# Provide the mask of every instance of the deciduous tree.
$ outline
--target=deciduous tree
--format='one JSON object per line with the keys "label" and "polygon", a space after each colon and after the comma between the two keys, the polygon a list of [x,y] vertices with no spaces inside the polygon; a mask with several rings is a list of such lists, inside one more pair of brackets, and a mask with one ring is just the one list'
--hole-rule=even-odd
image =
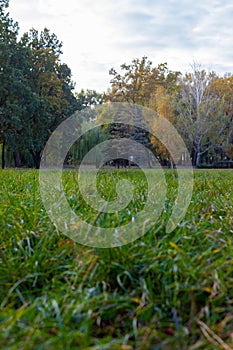
{"label": "deciduous tree", "polygon": [[198,65],[194,64],[192,68],[192,72],[187,74],[179,80],[179,88],[177,104],[177,116],[176,125],[190,149],[193,157],[193,163],[198,167],[201,161],[201,157],[215,144],[220,141],[224,133],[226,126],[226,121],[222,112],[221,104],[218,97],[214,94],[212,92],[211,86],[217,78],[216,74],[213,72],[208,73]]}

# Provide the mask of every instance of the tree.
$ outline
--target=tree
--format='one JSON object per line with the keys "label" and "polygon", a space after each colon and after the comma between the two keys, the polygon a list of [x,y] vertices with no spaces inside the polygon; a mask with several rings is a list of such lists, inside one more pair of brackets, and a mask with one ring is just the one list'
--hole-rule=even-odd
{"label": "tree", "polygon": [[8,0],[0,0],[0,76],[1,80],[0,93],[0,143],[2,143],[2,167],[5,167],[5,148],[13,154],[16,166],[21,166],[21,157],[23,153],[30,152],[33,158],[36,169],[40,164],[41,153],[49,136],[59,123],[74,112],[78,108],[78,104],[72,91],[74,86],[71,80],[71,72],[68,66],[60,62],[60,58],[62,45],[54,34],[45,28],[41,33],[33,29],[23,35],[20,41],[17,40],[18,30],[18,24],[13,22],[6,10],[8,6]]}
{"label": "tree", "polygon": [[86,91],[82,89],[80,92],[75,94],[78,106],[78,110],[77,115],[80,120],[81,131],[83,135],[74,143],[70,149],[66,158],[66,163],[71,165],[75,165],[80,164],[84,157],[93,147],[107,139],[107,135],[102,127],[95,128],[94,120],[96,120],[95,107],[103,104],[103,94],[99,93],[94,90],[86,90]]}
{"label": "tree", "polygon": [[1,0],[0,3],[0,70],[0,78],[1,82],[0,89],[0,143],[2,143],[2,166],[4,169],[5,163],[5,148],[7,141],[8,135],[8,131],[14,127],[14,123],[17,122],[9,113],[10,97],[14,89],[14,86],[17,82],[15,78],[15,69],[12,58],[15,52],[17,46],[17,42],[18,24],[13,22],[9,15],[6,11],[9,5],[9,0]]}
{"label": "tree", "polygon": [[[174,124],[175,112],[175,106],[173,93],[174,89],[169,90],[163,86],[158,86],[152,95],[149,103],[149,107],[157,112],[158,115],[162,117],[167,119],[170,123]],[[152,134],[150,137],[153,151],[156,153],[161,162],[165,164],[169,161],[170,167],[173,167],[173,161],[168,151],[164,145],[155,137]],[[155,131],[156,134],[156,128]]]}
{"label": "tree", "polygon": [[[81,127],[82,136],[72,145],[67,156],[66,162],[70,165],[76,165],[80,164],[83,160],[87,153],[100,143],[107,139],[107,135],[102,127],[95,127],[95,122],[91,119],[89,120],[82,118]],[[91,164],[96,164],[98,168],[98,154],[96,154],[96,159],[88,157],[88,160],[91,161]]]}
{"label": "tree", "polygon": [[67,65],[61,64],[60,59],[62,45],[58,40],[55,34],[51,34],[49,30],[45,28],[40,34],[34,29],[30,30],[29,33],[24,34],[21,40],[22,45],[30,50],[30,63],[31,61],[30,74],[28,77],[28,83],[34,94],[34,112],[27,116],[28,127],[25,131],[23,139],[34,160],[35,167],[39,169],[43,149],[49,136],[60,123],[63,120],[73,113],[78,107],[76,100],[72,92],[74,87],[71,80],[71,72]]}
{"label": "tree", "polygon": [[201,157],[215,144],[220,141],[224,134],[224,131],[226,127],[226,121],[224,117],[218,97],[212,93],[211,85],[218,78],[214,72],[208,73],[198,65],[194,64],[192,68],[192,72],[187,74],[179,80],[179,90],[177,98],[177,114],[176,125],[186,142],[192,152],[194,164],[198,167],[201,161]]}
{"label": "tree", "polygon": [[[173,115],[172,95],[176,88],[177,77],[179,76],[180,72],[173,72],[168,69],[166,63],[162,63],[155,67],[152,66],[152,62],[148,60],[146,56],[145,56],[140,59],[134,59],[130,65],[125,64],[121,65],[122,74],[118,73],[113,67],[110,71],[110,75],[114,76],[111,82],[112,86],[105,98],[113,102],[124,102],[135,103],[143,106],[148,107],[169,120],[173,118],[172,113]],[[154,151],[160,159],[167,162],[170,157],[164,146],[152,135],[150,135],[144,130],[135,129],[131,131],[132,138],[143,144],[148,148]],[[120,129],[120,125],[114,125],[114,129],[110,131],[113,134],[121,134],[125,131]]]}
{"label": "tree", "polygon": [[218,145],[218,149],[222,155],[226,155],[229,159],[233,157],[233,150],[232,152],[233,146],[233,102],[232,98],[233,94],[233,75],[229,74],[222,77],[214,80],[211,86],[211,91],[213,95],[215,95],[218,100],[222,110],[223,115],[225,116],[226,126],[223,139],[222,144]]}
{"label": "tree", "polygon": [[166,89],[173,85],[173,82],[177,80],[177,76],[179,75],[179,72],[173,72],[168,69],[166,63],[159,64],[157,67],[152,67],[152,62],[148,60],[146,56],[145,56],[140,59],[134,59],[130,65],[122,64],[121,66],[122,74],[118,73],[113,67],[110,71],[109,74],[113,76],[112,80],[110,82],[112,86],[110,91],[105,96],[106,100],[110,100],[112,102],[123,102],[136,103],[144,106],[148,106],[151,96],[155,90],[159,86],[164,86]]}
{"label": "tree", "polygon": [[86,92],[83,88],[79,93],[76,93],[76,97],[78,105],[78,109],[81,110],[87,107],[92,107],[97,105],[101,105],[103,102],[104,97],[103,94],[99,93],[96,91],[87,89]]}

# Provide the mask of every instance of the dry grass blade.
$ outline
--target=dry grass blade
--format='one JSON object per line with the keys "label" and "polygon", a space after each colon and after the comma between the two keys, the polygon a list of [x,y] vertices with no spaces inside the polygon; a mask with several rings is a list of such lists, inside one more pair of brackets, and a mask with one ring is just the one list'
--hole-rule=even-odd
{"label": "dry grass blade", "polygon": [[233,347],[232,347],[224,342],[221,338],[217,335],[202,321],[197,318],[195,318],[196,321],[200,327],[201,330],[204,335],[212,344],[217,345],[222,347],[222,349],[227,350],[233,350]]}

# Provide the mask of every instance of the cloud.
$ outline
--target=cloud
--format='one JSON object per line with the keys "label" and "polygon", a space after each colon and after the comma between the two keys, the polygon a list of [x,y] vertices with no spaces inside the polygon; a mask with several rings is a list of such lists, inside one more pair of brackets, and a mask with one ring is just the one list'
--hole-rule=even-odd
{"label": "cloud", "polygon": [[232,21],[233,15],[233,5],[227,0],[170,0],[163,1],[157,0],[120,0],[116,1],[102,0],[95,2],[88,0],[70,0],[66,4],[61,0],[30,0],[30,7],[27,0],[10,0],[10,10],[13,18],[17,20],[24,31],[32,27],[40,30],[46,26],[53,31],[64,44],[63,50],[65,62],[71,67],[78,89],[85,88],[95,88],[101,91],[107,88],[109,81],[108,70],[113,66],[117,68],[124,62],[129,62],[134,58],[146,55],[156,65],[161,62],[168,62],[169,68],[183,71],[189,69],[189,65],[194,60],[201,62],[205,67],[214,67],[218,72],[233,71],[232,63],[233,51],[232,45],[233,29]]}

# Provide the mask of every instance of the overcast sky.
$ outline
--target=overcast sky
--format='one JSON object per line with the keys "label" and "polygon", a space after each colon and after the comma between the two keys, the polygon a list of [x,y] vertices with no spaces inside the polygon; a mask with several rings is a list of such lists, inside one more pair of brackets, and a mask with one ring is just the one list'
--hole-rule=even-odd
{"label": "overcast sky", "polygon": [[205,68],[214,70],[221,74],[233,71],[233,2],[228,0],[97,0],[10,0],[10,13],[14,20],[19,22],[20,34],[33,27],[41,31],[45,26],[56,34],[59,40],[63,42],[63,54],[62,59],[71,68],[77,91],[88,88],[102,92],[106,90],[109,85],[110,77],[108,73],[111,67],[117,68],[123,63],[130,63],[133,58],[140,58],[145,55],[153,62],[154,66],[160,63],[167,62],[170,69],[184,72],[190,69],[189,65],[196,61],[202,64]]}

